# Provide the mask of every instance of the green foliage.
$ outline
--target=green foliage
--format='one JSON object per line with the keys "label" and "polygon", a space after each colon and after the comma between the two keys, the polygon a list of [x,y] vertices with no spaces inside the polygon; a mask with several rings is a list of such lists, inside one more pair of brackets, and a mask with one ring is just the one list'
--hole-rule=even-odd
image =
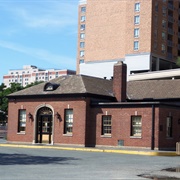
{"label": "green foliage", "polygon": [[28,88],[35,85],[42,83],[42,81],[40,82],[35,82],[30,84],[25,87],[22,87],[21,84],[17,83],[11,83],[11,86],[7,88],[6,87],[3,82],[1,85],[0,86],[0,120],[5,120],[6,116],[8,113],[8,100],[6,96],[10,94],[26,88]]}

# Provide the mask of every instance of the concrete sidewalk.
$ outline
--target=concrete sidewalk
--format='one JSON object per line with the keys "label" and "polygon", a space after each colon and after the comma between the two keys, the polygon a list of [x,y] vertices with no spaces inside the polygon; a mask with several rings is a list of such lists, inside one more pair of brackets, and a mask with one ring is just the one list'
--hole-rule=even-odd
{"label": "concrete sidewalk", "polygon": [[175,151],[161,151],[157,150],[141,149],[136,148],[132,149],[128,148],[112,147],[87,147],[63,145],[53,145],[35,144],[23,144],[13,143],[9,143],[2,139],[0,139],[0,147],[11,147],[26,148],[45,149],[53,149],[60,150],[79,151],[95,152],[114,153],[127,154],[138,155],[157,156],[180,156],[180,155],[177,155]]}

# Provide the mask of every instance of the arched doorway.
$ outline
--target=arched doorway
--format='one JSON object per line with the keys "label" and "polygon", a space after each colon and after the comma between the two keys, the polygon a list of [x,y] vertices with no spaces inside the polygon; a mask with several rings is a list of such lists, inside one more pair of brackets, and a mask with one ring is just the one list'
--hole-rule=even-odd
{"label": "arched doorway", "polygon": [[52,138],[52,110],[50,108],[46,107],[43,107],[39,109],[37,113],[36,128],[36,143],[40,143],[51,144]]}

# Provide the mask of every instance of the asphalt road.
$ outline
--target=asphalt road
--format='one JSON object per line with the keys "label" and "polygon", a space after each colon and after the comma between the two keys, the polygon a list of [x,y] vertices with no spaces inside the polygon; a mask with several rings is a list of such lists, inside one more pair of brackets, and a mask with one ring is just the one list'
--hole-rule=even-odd
{"label": "asphalt road", "polygon": [[180,172],[170,172],[162,171],[162,169],[178,167],[180,168],[180,156],[171,157],[153,156],[131,155],[120,154],[112,153],[93,152],[71,151],[67,151],[51,149],[34,149],[24,148],[4,147],[0,147],[0,180],[53,180],[78,179],[89,180],[91,179],[96,180],[127,179],[129,180],[134,179],[142,180],[140,179],[148,179],[137,176],[142,174],[146,175],[163,176],[176,177],[180,179]]}

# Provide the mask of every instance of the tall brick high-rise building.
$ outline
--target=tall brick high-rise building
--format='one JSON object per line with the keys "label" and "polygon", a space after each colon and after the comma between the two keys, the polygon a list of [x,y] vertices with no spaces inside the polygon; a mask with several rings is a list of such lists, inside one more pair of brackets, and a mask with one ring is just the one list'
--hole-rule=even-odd
{"label": "tall brick high-rise building", "polygon": [[79,0],[79,15],[77,59],[77,73],[110,78],[113,74],[113,65],[118,61],[123,60],[127,65],[128,74],[133,71],[135,72],[142,71],[153,71],[169,69],[177,67],[176,62],[179,55],[180,57],[180,1],[178,0],[109,0]]}

